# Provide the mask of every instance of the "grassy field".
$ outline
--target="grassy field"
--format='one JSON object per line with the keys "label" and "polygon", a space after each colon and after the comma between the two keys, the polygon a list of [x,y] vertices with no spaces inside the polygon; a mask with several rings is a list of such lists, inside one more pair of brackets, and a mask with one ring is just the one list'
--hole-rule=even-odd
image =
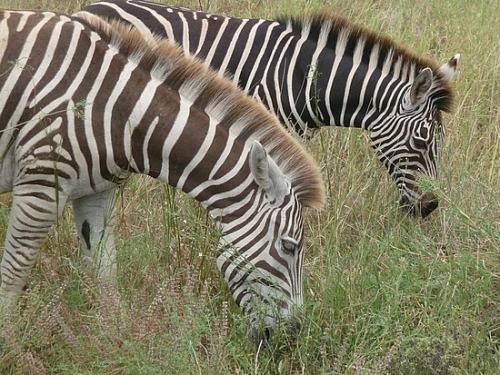
{"label": "grassy field", "polygon": [[[500,374],[500,96],[500,48],[498,19],[500,2],[496,0],[427,0],[330,0],[227,0],[171,1],[177,4],[234,16],[267,18],[318,9],[330,10],[387,35],[418,53],[431,55],[443,63],[456,52],[462,55],[455,85],[458,99],[455,113],[446,115],[448,126],[441,180],[435,188],[441,199],[440,209],[425,220],[408,217],[398,209],[397,191],[370,149],[367,134],[356,130],[325,128],[307,145],[323,169],[329,200],[323,211],[307,213],[307,249],[305,267],[305,300],[303,328],[296,342],[283,341],[260,352],[246,340],[247,323],[235,306],[213,263],[217,233],[203,209],[180,192],[145,178],[134,178],[127,184],[118,203],[119,291],[94,279],[81,265],[70,209],[53,230],[39,258],[21,303],[21,314],[0,330],[0,374],[472,374]],[[0,1],[4,8],[76,11],[87,3],[82,0]],[[0,243],[4,242],[10,196],[0,196]]]}

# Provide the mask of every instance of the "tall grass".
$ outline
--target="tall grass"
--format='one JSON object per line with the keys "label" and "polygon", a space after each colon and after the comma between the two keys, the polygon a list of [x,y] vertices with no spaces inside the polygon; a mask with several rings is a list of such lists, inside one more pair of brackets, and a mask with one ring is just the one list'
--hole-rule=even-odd
{"label": "tall grass", "polygon": [[[339,1],[223,0],[171,1],[176,4],[239,17],[272,17],[283,14],[298,14],[318,9],[334,11],[375,30],[384,32],[417,53],[428,54],[443,62],[456,53],[462,53],[456,85],[458,102],[455,113],[447,116],[447,138],[439,186],[431,186],[441,198],[440,209],[425,220],[408,217],[397,208],[397,191],[369,148],[366,134],[356,130],[325,128],[307,146],[322,167],[329,199],[324,211],[308,213],[303,328],[297,340],[259,351],[246,340],[246,321],[236,309],[213,264],[217,234],[206,214],[197,204],[179,192],[144,177],[133,178],[123,190],[117,205],[119,260],[118,289],[102,283],[81,266],[70,210],[57,224],[42,251],[21,301],[20,314],[13,316],[0,333],[0,374],[451,374],[497,374],[500,368],[500,105],[500,49],[497,18],[500,13],[499,1],[435,0]],[[49,0],[38,1],[1,1],[5,8],[43,9],[74,12],[86,2]],[[3,243],[8,217],[9,195],[0,197],[0,239]]]}

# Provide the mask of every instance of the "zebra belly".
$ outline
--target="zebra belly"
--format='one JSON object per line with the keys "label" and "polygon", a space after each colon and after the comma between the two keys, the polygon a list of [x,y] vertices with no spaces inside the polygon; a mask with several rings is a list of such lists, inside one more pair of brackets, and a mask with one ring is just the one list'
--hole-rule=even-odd
{"label": "zebra belly", "polygon": [[113,182],[107,181],[103,181],[92,187],[87,185],[82,184],[82,185],[77,184],[76,186],[73,185],[68,187],[67,189],[69,193],[68,196],[68,201],[72,201],[81,198],[97,194],[116,188],[117,184]]}

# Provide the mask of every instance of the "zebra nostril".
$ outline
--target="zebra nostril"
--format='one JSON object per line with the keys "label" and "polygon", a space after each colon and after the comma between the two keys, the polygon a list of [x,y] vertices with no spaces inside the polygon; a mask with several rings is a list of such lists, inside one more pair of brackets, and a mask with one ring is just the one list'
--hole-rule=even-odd
{"label": "zebra nostril", "polygon": [[405,195],[401,195],[399,202],[400,207],[406,207],[410,206],[410,202],[409,198]]}
{"label": "zebra nostril", "polygon": [[263,331],[262,337],[261,340],[268,342],[270,340],[271,334],[271,329],[269,327],[265,327]]}
{"label": "zebra nostril", "polygon": [[401,195],[399,202],[399,204],[400,208],[404,209],[410,213],[413,214],[415,214],[415,206],[406,195]]}
{"label": "zebra nostril", "polygon": [[260,346],[266,346],[269,344],[271,336],[273,329],[270,327],[261,327],[252,325],[249,332],[248,336],[249,340],[255,343],[255,345]]}
{"label": "zebra nostril", "polygon": [[428,200],[421,201],[416,204],[410,201],[410,200],[406,195],[402,195],[400,199],[399,204],[401,208],[405,209],[413,215],[418,216],[425,218],[433,212],[438,206],[439,202],[437,198],[432,198]]}
{"label": "zebra nostril", "polygon": [[294,335],[294,336],[299,334],[302,328],[302,324],[297,318],[290,323],[290,330],[289,330],[292,335]]}
{"label": "zebra nostril", "polygon": [[268,316],[252,316],[250,319],[250,324],[249,328],[248,335],[249,340],[253,342],[257,345],[263,345],[269,341],[274,328],[277,323],[272,317]]}
{"label": "zebra nostril", "polygon": [[421,205],[420,211],[420,215],[424,218],[431,214],[439,205],[439,201],[436,199],[433,200]]}

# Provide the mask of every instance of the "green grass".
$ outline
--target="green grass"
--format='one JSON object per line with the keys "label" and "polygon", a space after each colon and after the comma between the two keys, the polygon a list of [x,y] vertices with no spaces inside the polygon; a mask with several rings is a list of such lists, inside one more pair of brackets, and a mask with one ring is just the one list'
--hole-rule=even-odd
{"label": "green grass", "polygon": [[[441,179],[434,188],[441,198],[440,209],[425,220],[406,217],[397,207],[398,192],[369,148],[367,135],[357,130],[324,128],[308,147],[323,168],[329,203],[321,212],[308,212],[306,224],[305,303],[302,332],[294,343],[283,340],[274,347],[259,351],[246,340],[246,320],[237,310],[213,263],[217,234],[206,214],[197,204],[179,192],[143,177],[132,179],[123,190],[117,210],[119,259],[118,289],[100,283],[81,266],[70,209],[51,234],[39,258],[21,301],[21,313],[0,331],[0,374],[449,374],[498,374],[500,367],[500,100],[498,18],[500,1],[434,0],[419,2],[408,0],[299,1],[195,0],[174,2],[193,8],[244,17],[270,17],[319,9],[334,11],[391,37],[418,53],[429,54],[444,63],[455,53],[462,53],[456,84],[457,110],[446,117],[448,125]],[[35,1],[1,1],[3,7],[56,10],[70,12],[78,10],[85,1]],[[9,194],[0,198],[0,240],[3,244],[8,215]]]}

